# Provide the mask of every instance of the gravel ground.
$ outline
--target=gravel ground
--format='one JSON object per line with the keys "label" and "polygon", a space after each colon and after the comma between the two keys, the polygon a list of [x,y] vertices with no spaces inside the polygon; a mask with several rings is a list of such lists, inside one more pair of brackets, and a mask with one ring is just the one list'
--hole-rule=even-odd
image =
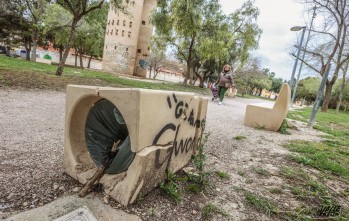
{"label": "gravel ground", "polygon": [[[226,98],[222,106],[210,101],[207,116],[207,130],[210,134],[206,149],[207,163],[206,168],[213,171],[217,170],[226,172],[232,177],[224,182],[216,176],[211,175],[212,189],[208,193],[194,194],[187,193],[181,202],[176,204],[163,195],[159,189],[154,190],[140,202],[123,209],[127,212],[138,214],[145,220],[198,220],[202,219],[200,211],[206,203],[211,202],[219,206],[231,215],[227,218],[219,215],[214,216],[213,220],[275,220],[244,206],[242,195],[232,189],[236,187],[242,187],[246,189],[266,196],[270,194],[265,187],[272,187],[279,184],[283,181],[277,176],[273,176],[281,165],[285,164],[285,155],[288,151],[280,146],[288,140],[298,139],[319,141],[318,132],[301,127],[297,130],[291,130],[291,135],[284,135],[279,133],[256,129],[244,126],[243,121],[246,105],[255,102],[266,102],[256,99]],[[6,218],[11,214],[30,209],[48,203],[71,190],[79,184],[64,173],[63,164],[63,144],[65,105],[65,92],[60,92],[37,90],[24,90],[0,89],[0,214],[0,218]],[[272,176],[262,178],[251,172],[255,168],[265,168]],[[290,202],[285,203],[283,199],[273,195],[275,201],[286,207]],[[235,136],[245,136],[245,140],[235,140]],[[110,204],[114,207],[122,207],[111,200]],[[242,172],[249,175],[241,176]],[[103,193],[98,195],[103,198]],[[152,214],[156,218],[151,218]]]}

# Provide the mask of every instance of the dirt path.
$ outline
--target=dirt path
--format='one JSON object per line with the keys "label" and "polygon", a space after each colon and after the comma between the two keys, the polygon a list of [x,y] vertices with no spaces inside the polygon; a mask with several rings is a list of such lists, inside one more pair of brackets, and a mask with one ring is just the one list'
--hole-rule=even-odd
{"label": "dirt path", "polygon": [[[207,130],[210,134],[206,149],[207,161],[207,169],[214,171],[219,170],[227,173],[232,177],[224,182],[213,175],[211,180],[213,188],[209,193],[195,194],[187,193],[179,204],[175,204],[163,195],[159,189],[153,191],[140,202],[123,209],[128,212],[138,214],[145,220],[198,220],[202,219],[200,212],[205,204],[209,202],[219,205],[230,215],[226,218],[219,214],[213,216],[213,220],[273,220],[273,219],[244,206],[244,200],[240,194],[233,189],[241,188],[267,196],[271,196],[268,189],[280,184],[281,180],[277,175],[277,169],[285,163],[285,155],[289,152],[280,145],[289,140],[298,139],[319,141],[318,132],[304,128],[300,130],[291,130],[291,135],[284,135],[279,133],[260,130],[244,126],[243,121],[246,105],[255,102],[266,102],[256,99],[226,98],[224,105],[220,106],[215,102],[209,102],[207,118]],[[73,193],[74,188],[79,184],[63,173],[63,145],[65,101],[65,93],[60,92],[37,90],[20,90],[0,89],[0,212],[0,218],[6,218],[11,214],[37,207],[52,201],[63,194],[69,192]],[[283,206],[288,207],[287,202],[277,196],[272,196],[274,201],[279,202]],[[262,176],[254,171],[259,168],[268,171],[269,176]],[[116,203],[112,202],[112,207],[122,207]],[[234,138],[241,135],[240,140]]]}

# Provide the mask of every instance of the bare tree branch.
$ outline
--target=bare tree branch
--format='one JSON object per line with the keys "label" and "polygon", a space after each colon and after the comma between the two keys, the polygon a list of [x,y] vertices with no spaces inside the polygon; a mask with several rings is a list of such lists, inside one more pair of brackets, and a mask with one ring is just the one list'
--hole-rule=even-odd
{"label": "bare tree branch", "polygon": [[101,8],[104,2],[104,0],[101,0],[97,5],[90,8],[86,11],[83,11],[81,14],[81,16],[83,16],[96,9]]}
{"label": "bare tree branch", "polygon": [[328,35],[332,37],[335,41],[336,40],[338,39],[331,33],[322,31],[312,30],[311,31],[315,33]]}
{"label": "bare tree branch", "polygon": [[75,12],[74,8],[69,0],[64,0],[62,1],[64,2],[58,1],[56,2],[61,5],[63,7],[64,7],[63,2],[67,4],[67,5],[72,13],[75,14]]}
{"label": "bare tree branch", "polygon": [[[301,58],[298,59],[306,65],[313,70],[318,73],[322,73],[320,72],[322,71],[318,70],[310,64]],[[296,55],[292,53],[291,55],[296,58]]]}

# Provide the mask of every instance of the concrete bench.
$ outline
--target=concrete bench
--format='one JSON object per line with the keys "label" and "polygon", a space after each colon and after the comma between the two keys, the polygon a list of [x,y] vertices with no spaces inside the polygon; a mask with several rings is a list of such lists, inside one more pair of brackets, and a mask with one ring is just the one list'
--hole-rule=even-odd
{"label": "concrete bench", "polygon": [[95,173],[96,167],[87,149],[85,133],[86,124],[89,111],[99,100],[105,99],[113,103],[123,117],[127,127],[132,151],[135,155],[127,170],[118,174],[104,174],[100,182],[105,186],[104,191],[124,206],[134,202],[139,194],[145,194],[157,186],[166,178],[166,170],[176,172],[187,164],[198,145],[204,129],[208,100],[192,93],[161,91],[141,89],[128,89],[86,86],[68,85],[66,91],[66,111],[64,157],[65,169],[68,174],[83,184]]}
{"label": "concrete bench", "polygon": [[291,96],[291,92],[290,88],[288,84],[284,83],[281,88],[279,95],[273,106],[264,103],[258,104],[251,104],[247,105],[245,115],[244,124],[249,126],[263,128],[273,131],[278,131],[280,127],[288,112]]}

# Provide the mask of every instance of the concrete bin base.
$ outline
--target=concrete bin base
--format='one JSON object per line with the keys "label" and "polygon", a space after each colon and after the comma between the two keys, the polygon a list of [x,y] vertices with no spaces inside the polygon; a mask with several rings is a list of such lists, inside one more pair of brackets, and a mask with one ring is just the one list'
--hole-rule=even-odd
{"label": "concrete bin base", "polygon": [[85,183],[95,172],[96,168],[87,149],[85,141],[85,126],[88,113],[92,106],[101,99],[107,99],[117,107],[126,122],[131,142],[131,150],[136,154],[131,164],[125,172],[118,174],[105,174],[101,180],[104,185],[106,193],[122,204],[126,205],[134,202],[140,193],[146,194],[166,178],[166,170],[176,172],[188,163],[200,140],[204,129],[208,100],[191,93],[172,92],[140,89],[126,89],[86,86],[68,85],[66,92],[66,111],[64,157],[65,168],[68,174],[81,183]]}

